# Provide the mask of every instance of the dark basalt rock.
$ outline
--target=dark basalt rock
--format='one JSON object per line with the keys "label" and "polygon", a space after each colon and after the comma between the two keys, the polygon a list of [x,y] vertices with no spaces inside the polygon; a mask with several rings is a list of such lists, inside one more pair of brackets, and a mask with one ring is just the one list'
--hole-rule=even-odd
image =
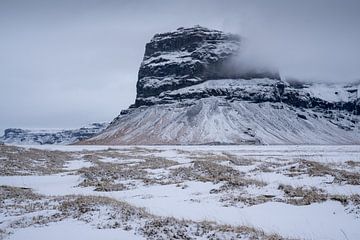
{"label": "dark basalt rock", "polygon": [[[227,68],[229,62],[234,56],[238,54],[241,46],[241,38],[237,35],[224,33],[220,31],[207,29],[208,28],[197,26],[192,28],[180,28],[175,31],[161,34],[156,34],[146,46],[144,58],[138,73],[137,92],[137,98],[156,96],[165,91],[179,89],[203,82],[207,80],[216,79],[239,78],[248,79],[264,77],[280,79],[278,72],[256,71],[249,71],[245,72]],[[143,101],[137,100],[136,107]]]}
{"label": "dark basalt rock", "polygon": [[298,113],[297,116],[302,119],[307,120],[307,117],[305,115],[301,114]]}

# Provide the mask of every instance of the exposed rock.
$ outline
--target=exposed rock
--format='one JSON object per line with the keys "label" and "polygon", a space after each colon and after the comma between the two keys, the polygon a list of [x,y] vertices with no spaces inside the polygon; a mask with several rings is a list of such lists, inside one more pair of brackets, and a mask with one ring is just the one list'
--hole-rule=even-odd
{"label": "exposed rock", "polygon": [[278,73],[262,72],[236,71],[236,69],[229,69],[228,64],[239,52],[241,44],[241,39],[239,35],[229,34],[197,26],[192,28],[180,28],[176,31],[160,34],[156,34],[146,46],[144,58],[139,70],[137,86],[137,99],[139,99],[136,104],[137,107],[141,105],[141,99],[146,97],[157,96],[161,93],[170,90],[174,90],[201,83],[207,80],[216,79],[237,78],[249,79],[259,77],[267,77],[280,79]]}
{"label": "exposed rock", "polygon": [[298,113],[297,116],[302,119],[306,120],[307,118],[305,115],[301,114]]}

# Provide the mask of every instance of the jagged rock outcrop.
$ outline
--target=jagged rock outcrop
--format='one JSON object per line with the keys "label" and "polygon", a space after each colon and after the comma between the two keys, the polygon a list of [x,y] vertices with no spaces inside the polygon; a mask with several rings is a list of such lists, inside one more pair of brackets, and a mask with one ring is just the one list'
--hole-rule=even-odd
{"label": "jagged rock outcrop", "polygon": [[83,140],[90,138],[104,130],[108,125],[107,123],[94,123],[84,127],[78,129],[62,130],[36,129],[29,129],[9,128],[4,130],[4,136],[0,137],[0,140],[8,144],[25,144],[29,145],[58,144],[71,144]]}
{"label": "jagged rock outcrop", "polygon": [[277,71],[259,66],[251,69],[240,64],[242,40],[239,36],[197,26],[192,28],[180,28],[173,32],[155,35],[146,46],[144,58],[139,71],[135,103],[113,120],[107,129],[100,134],[80,143],[89,144],[206,144],[210,143],[227,144],[347,144],[360,144],[360,129],[359,125],[360,103],[358,95],[359,83],[347,85],[307,84],[300,85],[282,80]]}

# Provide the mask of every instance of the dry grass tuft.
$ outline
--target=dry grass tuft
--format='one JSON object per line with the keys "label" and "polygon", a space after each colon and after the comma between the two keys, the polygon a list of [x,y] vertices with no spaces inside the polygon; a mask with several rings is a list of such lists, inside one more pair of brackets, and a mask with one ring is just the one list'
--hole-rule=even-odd
{"label": "dry grass tuft", "polygon": [[173,178],[179,180],[195,180],[205,182],[209,182],[218,183],[222,182],[226,183],[222,186],[221,191],[227,189],[240,187],[252,185],[261,186],[265,186],[265,183],[257,180],[245,178],[243,174],[236,170],[230,167],[219,164],[212,161],[193,161],[193,167],[184,167],[172,169],[171,172]]}
{"label": "dry grass tuft", "polygon": [[358,173],[349,172],[349,171],[332,168],[324,164],[313,161],[305,160],[301,160],[299,164],[298,168],[296,168],[290,169],[291,172],[295,172],[308,174],[310,176],[322,176],[329,175],[334,177],[334,182],[337,183],[345,183],[353,185],[360,185],[360,174]]}
{"label": "dry grass tuft", "polygon": [[0,175],[4,176],[21,175],[42,175],[58,173],[64,171],[63,168],[66,161],[73,158],[73,154],[68,152],[54,151],[43,150],[35,149],[28,149],[14,146],[0,145]]}
{"label": "dry grass tuft", "polygon": [[323,190],[312,187],[308,189],[306,189],[302,187],[297,187],[295,188],[289,185],[281,185],[283,184],[279,185],[278,189],[284,191],[285,195],[287,198],[286,202],[295,205],[308,205],[312,203],[318,202],[322,202],[328,200],[328,196]]}
{"label": "dry grass tuft", "polygon": [[2,185],[4,186],[0,186],[0,202],[11,199],[36,200],[41,199],[41,195],[36,194],[29,188],[18,187],[6,186]]}

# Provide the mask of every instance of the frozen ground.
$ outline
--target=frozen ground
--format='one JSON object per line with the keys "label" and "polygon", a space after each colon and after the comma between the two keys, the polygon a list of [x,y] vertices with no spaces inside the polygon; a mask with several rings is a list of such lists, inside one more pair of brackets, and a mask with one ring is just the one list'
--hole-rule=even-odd
{"label": "frozen ground", "polygon": [[0,239],[48,239],[56,236],[60,239],[245,239],[360,239],[360,146],[295,146],[286,146],[82,146],[0,146]]}

